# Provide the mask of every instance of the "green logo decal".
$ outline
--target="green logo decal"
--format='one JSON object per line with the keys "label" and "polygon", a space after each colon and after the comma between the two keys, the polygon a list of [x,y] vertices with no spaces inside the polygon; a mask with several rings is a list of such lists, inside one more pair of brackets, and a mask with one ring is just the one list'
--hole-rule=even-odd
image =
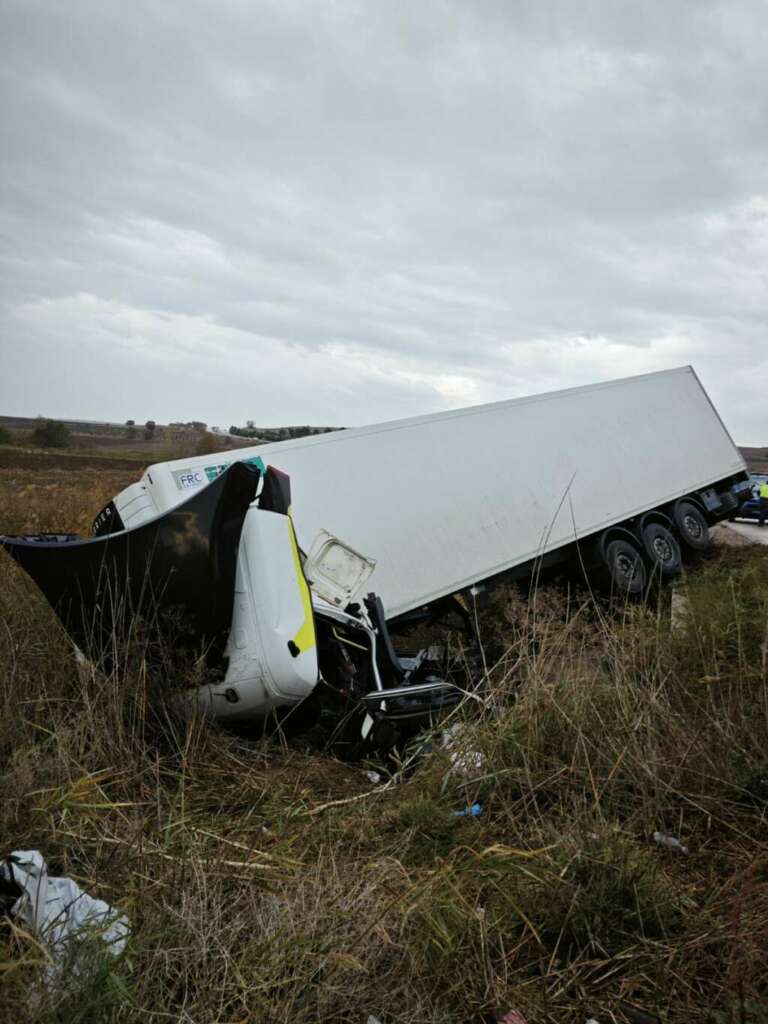
{"label": "green logo decal", "polygon": [[[204,467],[204,472],[209,482],[214,480],[233,463],[227,463],[218,465]],[[241,460],[232,460],[235,461],[241,461],[248,464],[256,466],[263,475],[265,472],[265,467],[263,461],[260,456],[256,456]]]}

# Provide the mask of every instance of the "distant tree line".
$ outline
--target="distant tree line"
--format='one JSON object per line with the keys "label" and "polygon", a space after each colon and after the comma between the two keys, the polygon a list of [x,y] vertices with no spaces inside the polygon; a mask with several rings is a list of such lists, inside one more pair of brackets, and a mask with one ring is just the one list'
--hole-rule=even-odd
{"label": "distant tree line", "polygon": [[[202,421],[172,422],[163,427],[159,427],[155,421],[151,419],[144,424],[144,440],[150,441],[161,436],[166,436],[172,439],[178,439],[190,433],[205,433],[208,425]],[[137,435],[137,428],[135,420],[127,419],[125,425],[126,429],[125,433],[127,438],[134,439]]]}
{"label": "distant tree line", "polygon": [[[231,442],[221,435],[220,428],[214,427],[209,434],[207,424],[201,421],[175,422],[160,427],[153,419],[147,420],[142,427],[133,419],[127,419],[124,428],[115,425],[99,424],[96,433],[121,433],[128,439],[132,440],[141,436],[147,442],[161,437],[169,441],[185,441],[192,434],[200,435],[196,446],[201,454],[217,451]],[[245,438],[268,442],[280,441],[325,433],[346,428],[322,426],[300,425],[280,427],[259,427],[250,419],[245,426],[232,425],[229,429],[230,434]],[[72,427],[86,427],[86,423],[68,425],[61,421],[46,419],[40,416],[34,429],[24,437],[27,442],[42,448],[67,448],[72,442]],[[0,426],[0,444],[10,444],[21,440],[21,434],[17,437],[5,427]]]}
{"label": "distant tree line", "polygon": [[196,432],[203,433],[207,431],[207,423],[200,421],[179,422],[181,421],[168,424],[168,429],[178,430],[176,431]]}
{"label": "distant tree line", "polygon": [[248,420],[245,427],[230,426],[229,433],[238,436],[266,441],[277,441],[303,437],[334,431],[342,428],[304,425],[300,426],[291,426],[272,428],[255,426],[253,421]]}

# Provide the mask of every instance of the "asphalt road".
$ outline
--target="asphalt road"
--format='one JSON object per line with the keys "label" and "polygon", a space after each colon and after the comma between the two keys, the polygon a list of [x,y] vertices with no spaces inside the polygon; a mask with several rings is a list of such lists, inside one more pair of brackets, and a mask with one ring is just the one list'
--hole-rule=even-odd
{"label": "asphalt road", "polygon": [[762,528],[758,526],[756,522],[729,522],[722,524],[727,528],[746,538],[753,543],[768,544],[768,522]]}

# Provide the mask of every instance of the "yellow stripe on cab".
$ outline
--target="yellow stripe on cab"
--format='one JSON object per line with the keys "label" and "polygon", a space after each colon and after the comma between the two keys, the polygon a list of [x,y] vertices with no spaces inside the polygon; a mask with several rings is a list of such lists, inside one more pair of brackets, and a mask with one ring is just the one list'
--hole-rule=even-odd
{"label": "yellow stripe on cab", "polygon": [[310,649],[316,644],[316,638],[310,590],[303,572],[295,532],[289,510],[287,517],[297,583],[301,595],[304,612],[304,621],[294,637],[293,642],[301,653]]}

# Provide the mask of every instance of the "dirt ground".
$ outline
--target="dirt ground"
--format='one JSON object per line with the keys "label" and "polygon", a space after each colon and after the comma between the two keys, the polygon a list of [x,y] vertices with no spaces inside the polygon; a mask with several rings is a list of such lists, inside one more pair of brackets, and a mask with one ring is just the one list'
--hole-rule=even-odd
{"label": "dirt ground", "polygon": [[0,469],[14,469],[37,472],[54,470],[63,473],[85,469],[104,470],[123,470],[130,471],[140,476],[148,464],[156,460],[139,458],[103,456],[88,452],[71,453],[9,447],[0,448]]}

